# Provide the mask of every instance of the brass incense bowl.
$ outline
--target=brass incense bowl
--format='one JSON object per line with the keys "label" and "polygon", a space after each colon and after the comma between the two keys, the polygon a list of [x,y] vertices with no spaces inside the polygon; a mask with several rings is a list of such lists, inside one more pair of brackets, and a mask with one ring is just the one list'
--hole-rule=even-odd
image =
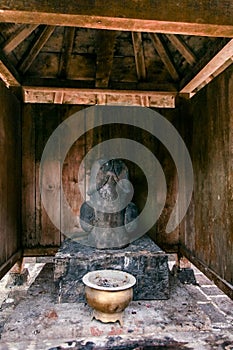
{"label": "brass incense bowl", "polygon": [[119,321],[120,324],[123,325],[123,312],[125,308],[129,305],[133,298],[133,286],[136,282],[135,277],[128,273],[122,271],[116,270],[97,270],[87,273],[83,278],[83,282],[85,285],[85,294],[88,305],[93,308],[93,313],[92,317],[105,323]]}

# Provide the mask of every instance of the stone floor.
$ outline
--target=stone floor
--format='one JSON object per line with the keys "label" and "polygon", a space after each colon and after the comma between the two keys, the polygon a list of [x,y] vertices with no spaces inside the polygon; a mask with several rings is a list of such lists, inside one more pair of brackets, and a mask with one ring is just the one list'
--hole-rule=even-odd
{"label": "stone floor", "polygon": [[[53,283],[53,272],[54,266],[53,262],[44,264],[43,258],[40,263],[36,263],[34,258],[27,265],[30,276],[27,286],[9,288],[5,288],[7,277],[0,281],[0,349],[37,350],[81,349],[85,350],[98,349],[132,349],[136,350],[165,349],[227,349],[233,349],[233,302],[198,270],[194,267],[197,285],[181,284],[176,277],[171,276],[171,296],[169,300],[139,301],[133,301],[125,311],[123,328],[117,323],[104,324],[95,320],[91,320],[91,309],[84,303],[59,303],[59,294]],[[173,266],[173,260],[168,265]]]}

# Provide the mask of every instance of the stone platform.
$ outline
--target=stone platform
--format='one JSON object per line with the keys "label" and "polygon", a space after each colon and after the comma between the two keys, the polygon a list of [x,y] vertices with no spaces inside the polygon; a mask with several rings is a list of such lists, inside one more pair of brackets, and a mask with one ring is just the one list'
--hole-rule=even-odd
{"label": "stone platform", "polygon": [[83,279],[82,278],[87,272],[102,269],[116,269],[128,272],[136,277],[137,282],[134,288],[134,300],[156,300],[169,299],[169,277],[168,258],[167,254],[160,249],[148,236],[144,236],[122,249],[113,249],[99,250],[79,243],[69,239],[65,240],[59,250],[55,257],[55,261],[54,280],[59,289],[60,302],[85,302]]}

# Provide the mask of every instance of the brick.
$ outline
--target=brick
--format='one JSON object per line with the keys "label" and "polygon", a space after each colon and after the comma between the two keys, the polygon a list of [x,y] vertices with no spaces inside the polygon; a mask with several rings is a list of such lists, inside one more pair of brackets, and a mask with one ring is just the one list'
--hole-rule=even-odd
{"label": "brick", "polygon": [[199,304],[199,306],[206,314],[210,319],[212,323],[225,323],[225,316],[210,302],[208,303]]}
{"label": "brick", "polygon": [[224,294],[217,286],[213,285],[211,286],[202,286],[201,288],[204,293],[209,296],[224,295]]}

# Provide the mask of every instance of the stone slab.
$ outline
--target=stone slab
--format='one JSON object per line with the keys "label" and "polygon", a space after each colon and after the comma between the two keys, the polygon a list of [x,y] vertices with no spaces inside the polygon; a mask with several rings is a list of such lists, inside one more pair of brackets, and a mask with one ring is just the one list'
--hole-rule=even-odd
{"label": "stone slab", "polygon": [[61,302],[85,302],[84,290],[84,286],[82,282],[82,278],[87,272],[102,269],[116,269],[128,272],[136,277],[137,282],[134,288],[134,300],[156,300],[169,299],[169,278],[168,255],[164,252],[146,235],[121,249],[115,249],[99,250],[94,248],[69,239],[65,240],[55,257],[55,264],[54,279],[59,290]]}

